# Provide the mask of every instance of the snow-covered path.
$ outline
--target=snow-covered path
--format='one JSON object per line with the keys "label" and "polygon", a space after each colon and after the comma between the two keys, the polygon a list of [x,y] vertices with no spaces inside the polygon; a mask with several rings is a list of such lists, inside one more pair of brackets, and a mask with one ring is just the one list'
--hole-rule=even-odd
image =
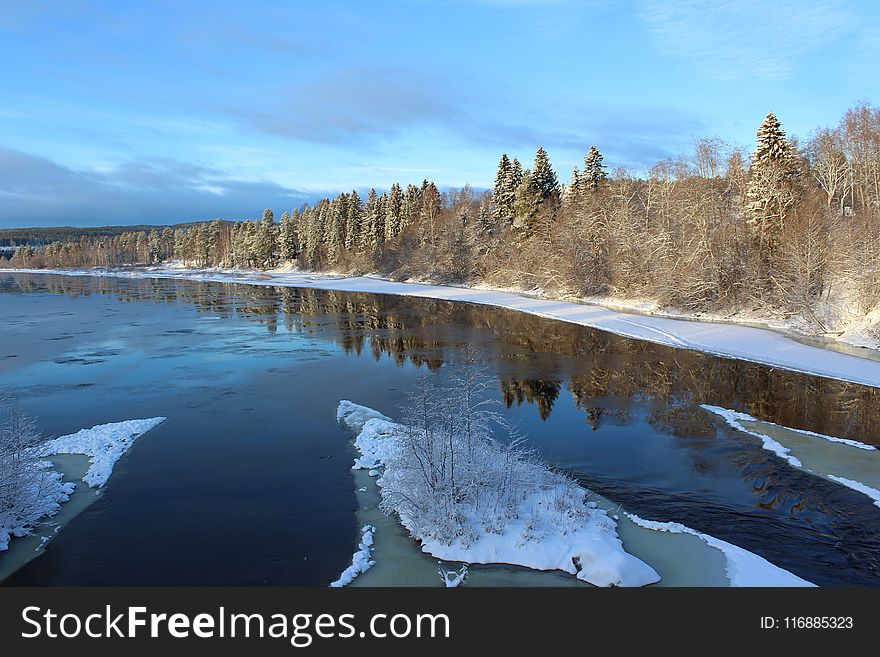
{"label": "snow-covered path", "polygon": [[33,273],[50,273],[72,275],[110,276],[128,278],[169,278],[295,287],[419,297],[495,306],[606,331],[626,337],[674,347],[695,350],[722,357],[754,362],[789,370],[876,387],[880,387],[880,362],[802,343],[774,331],[749,326],[682,320],[626,313],[599,306],[566,301],[534,298],[519,293],[460,287],[389,281],[369,276],[351,277],[305,272],[260,272],[236,270],[197,270],[168,267],[151,267],[139,269],[109,270],[5,270]]}

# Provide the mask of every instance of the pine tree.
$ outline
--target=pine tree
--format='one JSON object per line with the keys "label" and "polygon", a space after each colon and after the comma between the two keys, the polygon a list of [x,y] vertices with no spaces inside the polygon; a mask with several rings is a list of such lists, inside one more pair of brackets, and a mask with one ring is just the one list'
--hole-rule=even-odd
{"label": "pine tree", "polygon": [[265,268],[272,268],[276,263],[277,242],[276,227],[272,210],[267,208],[263,214],[261,223],[256,237],[255,254],[258,262],[258,266]]}
{"label": "pine tree", "polygon": [[479,209],[477,226],[479,231],[483,233],[489,233],[493,231],[495,224],[493,220],[492,214],[489,209],[487,201],[484,199],[481,203]]}
{"label": "pine tree", "polygon": [[786,138],[780,122],[771,111],[763,121],[757,132],[756,146],[749,171],[749,180],[747,189],[748,209],[752,223],[756,228],[761,244],[772,250],[783,228],[787,212],[796,203],[799,193],[799,166],[792,147]]}
{"label": "pine tree", "polygon": [[349,197],[345,194],[341,194],[332,201],[325,216],[327,224],[324,234],[324,239],[326,246],[327,257],[330,264],[336,264],[339,260],[343,247],[347,247],[349,234],[352,234],[352,245],[354,233],[348,233],[349,211]]}
{"label": "pine tree", "polygon": [[540,146],[536,153],[534,165],[531,175],[534,184],[540,192],[543,201],[552,197],[558,197],[559,191],[559,187],[557,177],[550,164],[548,156],[545,150]]}
{"label": "pine tree", "polygon": [[401,232],[412,224],[419,210],[420,196],[419,189],[411,183],[407,186],[402,207],[401,220]]}
{"label": "pine tree", "polygon": [[281,260],[287,262],[291,262],[295,260],[299,253],[299,241],[297,231],[297,223],[293,215],[286,211],[282,215],[280,224],[279,243],[279,249]]}
{"label": "pine tree", "polygon": [[345,238],[344,245],[346,250],[350,251],[361,245],[362,229],[362,216],[363,210],[361,200],[356,190],[353,190],[347,199],[346,207],[345,226]]}
{"label": "pine tree", "polygon": [[395,239],[401,230],[402,216],[403,196],[401,188],[398,183],[394,183],[391,188],[386,207],[386,217],[385,221],[386,233],[386,239]]}
{"label": "pine tree", "polygon": [[157,263],[161,261],[161,255],[162,253],[160,236],[159,232],[155,230],[151,230],[149,234],[149,238],[148,259],[149,263]]}
{"label": "pine tree", "polygon": [[582,178],[582,185],[586,190],[593,191],[599,190],[606,182],[607,176],[603,162],[603,155],[595,146],[591,146],[587,154],[584,159],[584,170]]}
{"label": "pine tree", "polygon": [[498,166],[493,191],[494,217],[500,223],[511,223],[513,212],[513,204],[514,194],[511,192],[512,166],[507,154],[502,154]]}
{"label": "pine tree", "polygon": [[513,227],[528,235],[533,228],[538,209],[543,199],[542,192],[530,171],[526,170],[523,174],[522,180],[516,191],[514,206],[514,217]]}
{"label": "pine tree", "polygon": [[369,250],[370,254],[375,254],[380,249],[381,245],[384,241],[385,230],[384,219],[385,208],[383,203],[374,188],[370,189],[365,207],[365,220],[363,223],[363,233],[362,244]]}
{"label": "pine tree", "polygon": [[582,182],[580,173],[577,167],[574,167],[571,179],[568,185],[565,186],[562,199],[566,207],[572,208],[577,206],[579,199]]}

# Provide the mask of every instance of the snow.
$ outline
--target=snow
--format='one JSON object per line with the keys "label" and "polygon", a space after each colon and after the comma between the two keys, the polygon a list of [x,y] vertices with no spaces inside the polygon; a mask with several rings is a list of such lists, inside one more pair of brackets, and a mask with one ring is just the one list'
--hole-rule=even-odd
{"label": "snow", "polygon": [[876,506],[880,507],[880,490],[875,489],[860,482],[831,474],[825,474],[824,476],[845,486],[858,491],[872,498]]}
{"label": "snow", "polygon": [[[853,440],[844,439],[815,432],[787,427],[757,419],[745,413],[704,404],[702,408],[721,417],[733,428],[761,439],[764,448],[778,455],[794,467],[816,474],[850,488],[871,497],[876,505],[880,508],[880,491],[862,482],[823,471],[819,472],[804,466],[801,460],[791,454],[791,450],[770,436],[748,428],[741,422],[754,422],[763,424],[793,433],[872,452],[878,451],[876,447]],[[822,470],[841,466],[833,462],[823,463]]]}
{"label": "snow", "polygon": [[103,487],[108,480],[116,463],[132,446],[137,438],[168,418],[162,417],[139,419],[99,425],[46,442],[43,455],[66,454],[80,454],[88,456],[90,460],[90,466],[82,481],[95,488]]}
{"label": "snow", "polygon": [[690,349],[722,357],[759,363],[783,369],[880,388],[880,361],[848,354],[802,343],[772,330],[745,325],[695,321],[625,312],[598,305],[533,297],[519,292],[392,281],[370,276],[350,276],[293,271],[258,272],[243,270],[208,269],[199,270],[181,269],[172,265],[131,269],[34,270],[9,268],[8,272],[46,273],[134,278],[180,278],[194,280],[295,287],[431,298],[501,307],[551,319],[573,323],[620,335],[676,348]]}
{"label": "snow", "polygon": [[339,578],[330,584],[330,587],[343,587],[349,584],[358,576],[372,567],[375,563],[371,558],[372,547],[374,542],[375,527],[367,524],[362,527],[362,537],[357,550],[352,557],[352,564],[341,574]]}
{"label": "snow", "polygon": [[[41,448],[41,455],[47,457],[57,454],[81,454],[90,457],[90,466],[82,480],[91,487],[100,488],[106,484],[116,463],[130,448],[138,437],[153,428],[167,418],[161,417],[142,420],[131,420],[100,425],[48,441]],[[14,521],[0,512],[0,551],[7,550],[10,538],[29,535],[34,527],[41,519],[55,515],[63,503],[68,501],[75,490],[75,482],[62,483],[63,473],[49,470],[53,464],[46,460],[40,464],[45,471],[39,483],[39,490],[33,490],[35,503],[25,518],[19,518]]]}
{"label": "snow", "polygon": [[735,429],[756,437],[762,440],[764,449],[772,452],[787,461],[793,466],[797,468],[802,468],[803,466],[800,460],[790,454],[790,450],[768,435],[752,431],[741,424],[741,421],[756,421],[756,419],[747,414],[706,404],[700,406],[706,410],[722,417],[728,425]]}
{"label": "snow", "polygon": [[697,531],[677,522],[660,522],[643,519],[633,513],[625,513],[633,522],[642,527],[657,531],[695,535],[712,547],[721,551],[725,557],[727,576],[732,587],[811,587],[815,585],[771,563],[758,555],[715,537]]}
{"label": "snow", "polygon": [[[593,503],[587,503],[585,490],[566,477],[538,463],[517,463],[517,476],[529,481],[539,481],[540,485],[518,497],[518,506],[509,513],[499,508],[496,517],[466,500],[456,510],[466,529],[466,537],[439,535],[429,519],[419,517],[407,510],[418,493],[406,487],[408,481],[399,457],[403,443],[405,428],[377,412],[349,401],[342,401],[337,412],[339,422],[356,433],[355,446],[361,454],[358,461],[383,465],[378,481],[384,508],[393,510],[413,537],[421,542],[423,551],[445,561],[468,563],[506,563],[541,570],[561,570],[597,586],[642,586],[659,581],[659,575],[648,565],[625,551],[616,532],[616,523]],[[512,467],[507,464],[490,462],[487,467]],[[486,490],[481,493],[489,500],[496,491]],[[487,449],[489,457],[496,453]]]}

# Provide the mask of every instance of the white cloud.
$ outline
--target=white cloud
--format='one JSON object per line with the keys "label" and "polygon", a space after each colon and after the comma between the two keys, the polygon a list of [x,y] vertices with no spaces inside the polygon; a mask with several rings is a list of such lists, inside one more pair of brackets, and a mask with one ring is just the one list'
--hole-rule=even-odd
{"label": "white cloud", "polygon": [[639,14],[661,50],[686,61],[696,69],[713,78],[725,80],[746,77],[764,79],[782,79],[795,70],[806,55],[822,48],[856,26],[856,18],[847,0],[818,0],[807,2],[800,0],[720,0],[710,1],[688,0],[642,0]]}

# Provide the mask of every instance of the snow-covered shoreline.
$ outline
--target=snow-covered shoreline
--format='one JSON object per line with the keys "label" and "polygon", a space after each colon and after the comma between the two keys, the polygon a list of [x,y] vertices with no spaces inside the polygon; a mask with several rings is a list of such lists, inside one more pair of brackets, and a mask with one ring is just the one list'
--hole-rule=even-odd
{"label": "snow-covered shoreline", "polygon": [[791,371],[880,388],[880,361],[807,344],[770,329],[736,324],[677,319],[667,317],[629,313],[594,304],[531,297],[517,292],[393,281],[371,276],[349,276],[282,270],[264,272],[218,269],[200,270],[164,266],[119,269],[40,270],[6,268],[6,272],[130,278],[158,278],[293,287],[418,297],[494,306],[609,332],[628,338],[642,340],[670,347],[694,350],[720,357],[753,362]]}
{"label": "snow-covered shoreline", "polygon": [[[784,460],[792,467],[823,477],[864,494],[871,498],[876,506],[880,507],[880,490],[865,483],[832,471],[835,467],[839,468],[853,465],[867,467],[878,462],[878,451],[876,447],[857,441],[835,437],[806,430],[796,429],[761,420],[745,413],[706,404],[702,404],[703,409],[723,419],[725,423],[734,429],[755,437],[762,441],[762,447]],[[782,436],[788,436],[788,443],[794,437],[826,443],[837,448],[837,461],[830,460],[820,461],[814,458],[807,465],[793,452],[792,447],[781,444]],[[775,432],[777,436],[771,436],[766,432]],[[873,476],[877,479],[876,468]]]}
{"label": "snow-covered shoreline", "polygon": [[[81,480],[90,487],[99,489],[106,485],[117,462],[133,445],[138,438],[164,421],[165,416],[146,419],[124,421],[99,425],[51,440],[41,445],[40,454],[46,458],[61,454],[73,454],[87,456],[91,464]],[[36,524],[56,515],[63,504],[69,500],[75,489],[73,482],[62,483],[63,473],[51,469],[53,464],[47,461],[42,464],[51,485],[44,487],[29,517],[20,519],[13,523],[0,518],[0,552],[7,550],[12,537],[22,537],[30,534]]]}

